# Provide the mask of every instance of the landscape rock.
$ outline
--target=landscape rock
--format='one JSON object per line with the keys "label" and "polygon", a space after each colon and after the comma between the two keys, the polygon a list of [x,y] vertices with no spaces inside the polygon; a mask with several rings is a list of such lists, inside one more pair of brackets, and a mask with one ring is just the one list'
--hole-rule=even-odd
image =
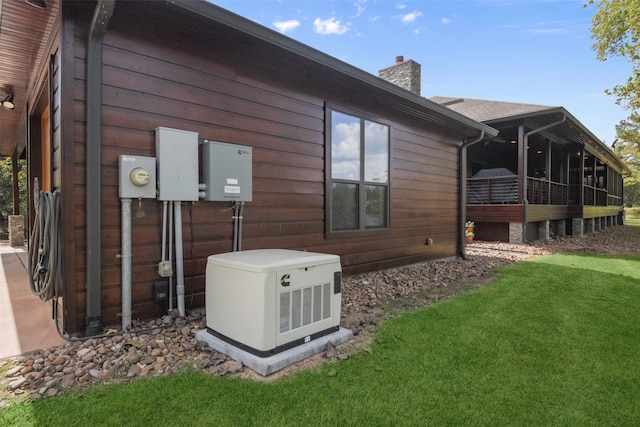
{"label": "landscape rock", "polygon": [[[195,339],[194,333],[206,327],[204,309],[188,310],[186,317],[180,317],[176,311],[146,322],[135,322],[135,329],[122,333],[84,340],[71,339],[66,344],[0,360],[0,393],[11,395],[25,394],[34,400],[44,398],[106,382],[130,381],[144,376],[165,375],[188,366],[213,375],[250,375],[241,363],[213,350],[207,345]],[[515,245],[496,242],[475,242],[467,247],[465,260],[459,258],[420,263],[404,267],[369,273],[343,278],[341,326],[353,330],[355,344],[346,343],[336,347],[331,344],[320,360],[345,360],[354,352],[366,349],[372,335],[382,321],[397,312],[428,305],[490,282],[497,267],[532,257],[556,252],[640,255],[640,227],[623,227],[617,226],[581,237],[563,237],[528,245]],[[290,370],[302,369],[313,365],[301,363],[300,367],[292,366]]]}
{"label": "landscape rock", "polygon": [[14,380],[9,383],[9,387],[11,390],[15,390],[19,388],[24,384],[26,383],[27,379],[23,377],[21,377],[19,378]]}

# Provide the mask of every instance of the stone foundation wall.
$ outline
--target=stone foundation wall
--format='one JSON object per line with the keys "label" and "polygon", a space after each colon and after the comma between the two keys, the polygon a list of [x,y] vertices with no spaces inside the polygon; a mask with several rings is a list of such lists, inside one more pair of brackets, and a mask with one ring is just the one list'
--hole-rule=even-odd
{"label": "stone foundation wall", "polygon": [[522,223],[509,223],[509,243],[515,244],[519,244],[523,242],[522,227]]}
{"label": "stone foundation wall", "polygon": [[546,221],[542,221],[538,222],[537,228],[538,234],[538,239],[544,241],[549,240],[550,236],[550,221],[548,220],[544,220]]}
{"label": "stone foundation wall", "polygon": [[10,215],[8,219],[9,245],[14,246],[24,246],[25,241],[24,226],[24,217],[21,215]]}
{"label": "stone foundation wall", "polygon": [[572,234],[573,236],[582,237],[584,234],[584,220],[581,218],[573,218],[572,221]]}

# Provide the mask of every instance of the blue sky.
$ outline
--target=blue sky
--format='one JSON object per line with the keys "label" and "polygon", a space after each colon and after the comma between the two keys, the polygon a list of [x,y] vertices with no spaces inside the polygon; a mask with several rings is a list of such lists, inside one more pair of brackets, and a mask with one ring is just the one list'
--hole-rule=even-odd
{"label": "blue sky", "polygon": [[631,73],[631,65],[622,59],[597,60],[590,36],[591,20],[596,8],[583,6],[586,0],[348,0],[211,0],[217,5],[375,75],[383,68],[394,64],[396,55],[422,64],[422,96],[429,97],[439,95],[557,106],[563,106],[604,142],[611,145],[615,138],[615,125],[630,113],[616,105],[614,96],[605,95],[604,90],[625,82]]}

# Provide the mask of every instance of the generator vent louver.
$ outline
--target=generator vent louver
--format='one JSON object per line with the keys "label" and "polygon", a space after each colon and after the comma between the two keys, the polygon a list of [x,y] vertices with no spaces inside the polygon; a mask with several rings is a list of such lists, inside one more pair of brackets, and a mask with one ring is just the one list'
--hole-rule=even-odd
{"label": "generator vent louver", "polygon": [[288,292],[284,292],[280,294],[280,325],[279,332],[282,333],[299,328],[331,317],[331,305],[332,287],[330,283],[325,283],[314,286],[295,290]]}

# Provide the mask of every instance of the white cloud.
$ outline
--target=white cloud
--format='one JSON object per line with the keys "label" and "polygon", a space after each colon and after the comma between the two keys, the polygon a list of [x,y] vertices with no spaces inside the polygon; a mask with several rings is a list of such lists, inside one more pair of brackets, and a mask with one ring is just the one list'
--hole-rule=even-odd
{"label": "white cloud", "polygon": [[445,17],[441,19],[441,23],[445,25],[449,24],[450,22],[451,24],[451,19]]}
{"label": "white cloud", "polygon": [[332,146],[332,177],[335,178],[355,180],[360,179],[360,124],[358,120],[351,123],[342,122],[335,125]]}
{"label": "white cloud", "polygon": [[273,22],[274,27],[276,27],[282,34],[292,31],[298,27],[300,26],[300,22],[297,20],[293,19],[291,20],[283,21],[279,21]]}
{"label": "white cloud", "polygon": [[365,8],[366,2],[368,0],[357,0],[354,4],[355,8],[356,6],[356,12],[357,10],[355,17],[358,17],[365,11],[366,7]]}
{"label": "white cloud", "polygon": [[389,131],[387,126],[377,123],[367,121],[365,129],[365,180],[380,182],[388,182],[388,155]]}
{"label": "white cloud", "polygon": [[396,8],[402,10],[406,8],[406,5],[402,3],[398,3],[396,6]]}
{"label": "white cloud", "polygon": [[570,33],[570,31],[565,28],[533,28],[526,31],[529,33],[535,35],[550,35],[561,34]]}
{"label": "white cloud", "polygon": [[409,13],[405,14],[400,17],[402,23],[405,24],[409,24],[415,22],[416,19],[422,15],[422,12],[418,11],[414,11]]}
{"label": "white cloud", "polygon": [[316,18],[313,23],[315,32],[322,35],[333,34],[341,35],[345,33],[349,30],[348,26],[344,25],[338,20],[334,16],[325,20],[321,20],[320,18]]}

